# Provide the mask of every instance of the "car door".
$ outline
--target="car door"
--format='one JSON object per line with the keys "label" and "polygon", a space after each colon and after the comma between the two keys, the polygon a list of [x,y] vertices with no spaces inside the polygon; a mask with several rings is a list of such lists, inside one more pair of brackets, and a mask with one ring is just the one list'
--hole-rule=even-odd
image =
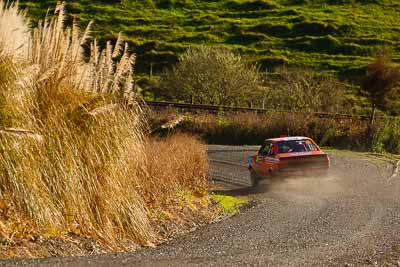
{"label": "car door", "polygon": [[272,142],[268,141],[259,149],[258,156],[257,155],[255,166],[255,170],[257,175],[264,178],[270,175],[271,161],[271,154],[273,150],[273,146]]}
{"label": "car door", "polygon": [[279,159],[277,158],[277,154],[278,152],[276,144],[272,143],[270,144],[270,148],[267,155],[266,155],[263,167],[265,174],[265,176],[269,176],[273,174],[273,172],[277,170],[278,166]]}

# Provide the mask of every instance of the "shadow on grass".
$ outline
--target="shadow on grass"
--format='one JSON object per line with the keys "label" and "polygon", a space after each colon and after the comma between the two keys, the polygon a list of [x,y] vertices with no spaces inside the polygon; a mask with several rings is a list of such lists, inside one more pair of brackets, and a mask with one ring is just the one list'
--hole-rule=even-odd
{"label": "shadow on grass", "polygon": [[270,190],[271,186],[270,184],[261,183],[256,187],[247,186],[241,187],[237,186],[234,188],[228,189],[224,189],[212,190],[212,193],[220,195],[237,196],[245,196],[257,194],[262,194],[267,192]]}

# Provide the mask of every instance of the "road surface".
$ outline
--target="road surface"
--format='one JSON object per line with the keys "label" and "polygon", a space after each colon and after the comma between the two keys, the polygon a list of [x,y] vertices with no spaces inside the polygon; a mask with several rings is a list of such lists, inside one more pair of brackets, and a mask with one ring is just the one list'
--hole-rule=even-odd
{"label": "road surface", "polygon": [[[393,163],[349,153],[331,155],[332,169],[328,178],[302,178],[262,184],[255,190],[240,185],[224,192],[233,195],[248,195],[256,201],[254,206],[229,219],[206,226],[194,232],[187,234],[153,249],[143,249],[133,253],[128,253],[82,257],[57,258],[37,260],[0,261],[2,265],[83,266],[231,266],[243,265],[260,266],[352,266],[375,265],[400,266],[400,178]],[[225,161],[239,161],[251,151],[245,153],[236,147],[210,146],[210,157]],[[220,164],[218,168],[226,168],[226,173],[233,173],[228,164]],[[248,178],[244,174],[243,179],[245,185]],[[240,166],[236,166],[239,174]]]}

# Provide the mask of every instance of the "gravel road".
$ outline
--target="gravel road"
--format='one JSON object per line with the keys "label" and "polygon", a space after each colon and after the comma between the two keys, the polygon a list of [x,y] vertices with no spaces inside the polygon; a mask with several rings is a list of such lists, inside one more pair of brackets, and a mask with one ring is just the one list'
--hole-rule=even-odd
{"label": "gravel road", "polygon": [[[194,232],[187,234],[153,249],[143,249],[134,253],[130,253],[74,258],[56,258],[41,260],[2,261],[0,265],[87,266],[126,266],[130,265],[149,266],[185,266],[192,265],[231,266],[235,265],[278,266],[348,266],[377,265],[400,266],[400,176],[392,175],[396,168],[392,163],[348,153],[336,153],[331,155],[332,169],[328,178],[306,178],[288,179],[271,183],[265,182],[255,190],[242,185],[226,189],[225,193],[235,195],[248,195],[256,201],[254,206],[229,219],[209,225]],[[251,151],[243,152],[240,147],[210,146],[210,157],[219,160],[219,168],[225,168],[228,173],[232,172],[228,164],[223,167],[225,161],[235,161],[239,163]],[[235,164],[239,173],[241,167]],[[242,178],[245,184],[248,176]]]}

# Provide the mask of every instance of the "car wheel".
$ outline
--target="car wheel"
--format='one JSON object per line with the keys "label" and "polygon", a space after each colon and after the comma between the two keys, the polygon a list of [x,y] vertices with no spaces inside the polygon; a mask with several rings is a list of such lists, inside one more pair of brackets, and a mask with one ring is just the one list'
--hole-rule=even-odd
{"label": "car wheel", "polygon": [[257,186],[259,182],[259,178],[256,173],[253,169],[250,169],[250,182],[252,187],[256,187]]}
{"label": "car wheel", "polygon": [[322,177],[324,178],[328,178],[330,174],[329,171],[329,169],[327,169],[327,170],[323,172]]}

